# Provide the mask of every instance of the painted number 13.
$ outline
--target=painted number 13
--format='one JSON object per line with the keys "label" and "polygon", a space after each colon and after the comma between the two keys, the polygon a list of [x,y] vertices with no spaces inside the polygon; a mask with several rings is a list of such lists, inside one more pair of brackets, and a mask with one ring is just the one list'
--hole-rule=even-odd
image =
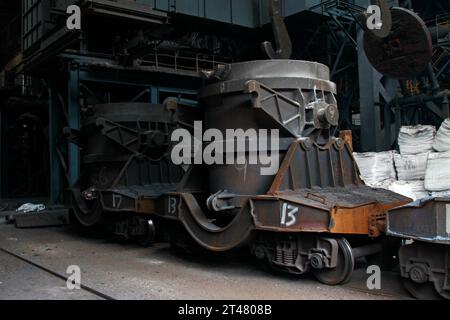
{"label": "painted number 13", "polygon": [[297,215],[299,211],[299,208],[288,204],[289,203],[284,203],[282,207],[281,224],[281,226],[287,227],[291,227],[292,226],[296,223],[297,219]]}

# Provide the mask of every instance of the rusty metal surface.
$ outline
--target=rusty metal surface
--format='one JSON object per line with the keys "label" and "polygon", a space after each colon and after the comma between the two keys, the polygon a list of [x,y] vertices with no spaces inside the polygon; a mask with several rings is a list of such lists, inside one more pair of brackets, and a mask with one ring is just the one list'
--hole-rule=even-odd
{"label": "rusty metal surface", "polygon": [[[263,231],[270,231],[282,233],[297,233],[302,232],[323,233],[329,231],[330,219],[329,211],[325,209],[306,205],[300,202],[298,198],[289,197],[285,198],[281,197],[263,196],[251,200],[253,208],[252,212],[256,229]],[[288,213],[292,212],[289,218],[285,218]]]}
{"label": "rusty metal surface", "polygon": [[[314,189],[308,189],[280,192],[270,196],[262,196],[252,199],[255,208],[253,212],[256,228],[262,230],[284,232],[328,232],[338,234],[357,234],[379,237],[384,230],[385,213],[391,208],[401,206],[411,200],[386,190],[379,189],[375,190],[365,186],[352,186],[338,188]],[[283,224],[283,204],[288,204],[290,208],[295,210],[295,216],[294,223],[289,225]]]}
{"label": "rusty metal surface", "polygon": [[281,164],[280,169],[269,191],[270,194],[274,194],[279,191],[315,188],[340,187],[355,185],[363,185],[357,166],[353,157],[346,144],[340,139],[336,139],[332,138],[326,145],[320,146],[311,139],[305,139],[294,142],[291,146],[286,156]]}
{"label": "rusty metal surface", "polygon": [[360,186],[334,187],[311,189],[303,189],[278,193],[277,196],[305,199],[308,204],[312,206],[317,206],[329,209],[336,207],[344,209],[352,209],[375,203],[379,204],[385,210],[397,207],[402,203],[409,203],[411,199],[384,189],[375,189],[362,185]]}
{"label": "rusty metal surface", "polygon": [[446,244],[450,244],[450,199],[434,199],[430,198],[388,211],[387,222],[387,234],[391,236],[406,238],[427,242]]}
{"label": "rusty metal surface", "polygon": [[330,232],[340,234],[363,234],[372,237],[379,237],[384,228],[384,223],[378,224],[377,222],[377,218],[384,222],[385,214],[378,204],[369,204],[361,207],[351,209],[347,208],[340,208],[338,207],[333,210],[331,214]]}
{"label": "rusty metal surface", "polygon": [[252,230],[271,231],[285,233],[297,233],[302,232],[367,235],[371,237],[378,237],[384,229],[385,213],[391,208],[399,206],[409,202],[409,199],[386,190],[378,189],[374,190],[366,186],[352,186],[340,188],[310,189],[280,192],[275,195],[261,195],[248,198],[248,202],[225,227],[214,224],[208,216],[208,212],[202,209],[198,200],[191,194],[173,194],[164,200],[164,217],[177,220],[183,223],[193,238],[198,240],[202,246],[212,250],[224,250],[246,242]]}
{"label": "rusty metal surface", "polygon": [[101,193],[101,201],[103,210],[107,212],[133,212],[147,214],[156,214],[156,200],[162,195],[174,191],[176,187],[176,184],[151,184],[153,185],[139,186],[124,186],[107,190],[103,190]]}
{"label": "rusty metal surface", "polygon": [[431,34],[423,21],[418,15],[411,11],[403,8],[392,8],[392,29],[390,34],[384,38],[379,38],[371,32],[365,32],[364,39],[364,46],[367,57],[376,70],[382,74],[397,79],[408,79],[419,75],[424,71],[432,56],[432,45]]}
{"label": "rusty metal surface", "polygon": [[352,151],[353,153],[353,135],[351,130],[341,130],[340,133],[339,137],[346,143],[351,153]]}

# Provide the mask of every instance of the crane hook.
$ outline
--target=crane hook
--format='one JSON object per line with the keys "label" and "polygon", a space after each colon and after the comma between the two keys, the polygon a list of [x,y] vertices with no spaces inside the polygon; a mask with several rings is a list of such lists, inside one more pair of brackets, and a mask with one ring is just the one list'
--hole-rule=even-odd
{"label": "crane hook", "polygon": [[273,48],[272,44],[268,41],[262,42],[262,48],[265,54],[271,59],[290,59],[292,52],[292,45],[291,40],[282,16],[280,12],[280,0],[270,0],[269,3],[269,11],[271,19],[272,27],[274,35],[276,47],[276,52]]}

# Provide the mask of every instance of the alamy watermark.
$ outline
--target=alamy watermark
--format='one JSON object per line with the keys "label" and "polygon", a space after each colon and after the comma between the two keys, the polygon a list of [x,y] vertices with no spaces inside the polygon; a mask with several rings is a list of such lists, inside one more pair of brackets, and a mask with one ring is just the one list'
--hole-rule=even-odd
{"label": "alamy watermark", "polygon": [[280,156],[279,155],[279,129],[273,129],[269,130],[265,129],[249,129],[245,130],[241,129],[226,129],[224,133],[217,129],[208,129],[203,133],[203,123],[200,121],[195,121],[194,126],[194,135],[192,136],[188,129],[175,129],[171,136],[171,142],[178,142],[173,148],[171,154],[172,162],[176,165],[190,165],[194,164],[198,165],[202,164],[211,165],[260,165],[260,175],[274,175],[278,172]]}
{"label": "alamy watermark", "polygon": [[381,14],[381,8],[377,5],[372,5],[368,7],[367,12],[369,15],[367,19],[366,25],[369,30],[379,30],[382,28],[383,24]]}
{"label": "alamy watermark", "polygon": [[66,272],[69,276],[66,282],[66,285],[69,290],[80,290],[81,288],[81,268],[76,265],[72,265],[67,268]]}
{"label": "alamy watermark", "polygon": [[79,6],[75,5],[71,5],[67,7],[66,13],[70,15],[67,19],[66,22],[66,26],[68,30],[81,30],[81,9]]}
{"label": "alamy watermark", "polygon": [[366,273],[371,276],[369,276],[366,282],[367,288],[370,290],[381,290],[381,270],[379,266],[375,265],[372,265],[367,268]]}

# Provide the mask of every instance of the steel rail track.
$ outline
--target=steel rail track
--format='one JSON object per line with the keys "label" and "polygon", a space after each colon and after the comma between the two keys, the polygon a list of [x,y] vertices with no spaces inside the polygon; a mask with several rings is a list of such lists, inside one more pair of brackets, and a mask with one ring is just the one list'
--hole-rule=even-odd
{"label": "steel rail track", "polygon": [[[20,260],[41,270],[55,277],[65,281],[68,281],[68,277],[65,276],[59,273],[41,265],[29,259],[14,253],[10,251],[0,247],[0,251],[8,255]],[[85,285],[81,284],[80,285],[81,289],[82,289],[92,294],[105,300],[117,300],[112,297],[97,290]]]}

